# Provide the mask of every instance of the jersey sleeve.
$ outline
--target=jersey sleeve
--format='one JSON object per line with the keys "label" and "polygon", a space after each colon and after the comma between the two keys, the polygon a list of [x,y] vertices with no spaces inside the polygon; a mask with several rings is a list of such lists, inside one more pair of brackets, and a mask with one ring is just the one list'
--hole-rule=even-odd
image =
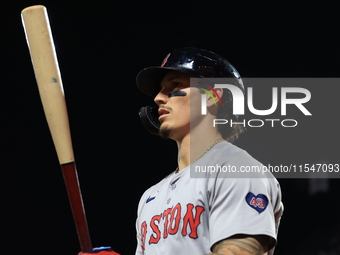
{"label": "jersey sleeve", "polygon": [[144,192],[140,199],[137,210],[137,218],[135,223],[136,233],[137,245],[135,253],[135,255],[143,255],[145,247],[144,248],[145,243],[146,233],[146,225],[145,227],[144,223],[140,222],[140,214],[143,208],[144,203],[149,192],[149,190],[153,187],[151,187]]}
{"label": "jersey sleeve", "polygon": [[141,231],[143,231],[142,227],[140,227],[138,223],[138,218],[136,221],[136,231],[137,245],[135,253],[135,255],[142,255],[144,254],[143,247],[144,249],[143,245],[142,240],[143,237]]}
{"label": "jersey sleeve", "polygon": [[218,178],[218,177],[209,181],[208,189],[209,199],[209,213],[210,241],[211,247],[217,242],[237,234],[254,235],[265,235],[270,237],[269,250],[275,246],[279,221],[282,213],[281,194],[279,185],[275,178],[239,178],[235,179],[227,178]]}

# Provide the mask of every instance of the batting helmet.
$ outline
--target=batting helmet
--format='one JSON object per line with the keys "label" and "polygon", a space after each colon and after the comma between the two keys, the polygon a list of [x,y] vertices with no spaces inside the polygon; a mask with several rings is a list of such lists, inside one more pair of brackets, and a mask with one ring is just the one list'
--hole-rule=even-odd
{"label": "batting helmet", "polygon": [[139,72],[136,79],[137,85],[141,91],[153,97],[157,95],[160,89],[160,83],[167,72],[173,70],[191,74],[198,77],[213,78],[231,78],[235,79],[234,85],[238,86],[244,92],[244,87],[240,76],[237,70],[227,60],[213,52],[207,50],[190,47],[182,48],[176,49],[167,55],[160,66],[147,67]]}

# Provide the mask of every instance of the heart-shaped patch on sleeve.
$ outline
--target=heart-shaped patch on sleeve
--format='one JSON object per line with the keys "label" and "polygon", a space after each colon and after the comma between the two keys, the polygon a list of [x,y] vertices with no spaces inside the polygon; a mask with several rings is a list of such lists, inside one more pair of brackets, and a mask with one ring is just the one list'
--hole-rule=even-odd
{"label": "heart-shaped patch on sleeve", "polygon": [[268,204],[268,198],[263,194],[254,195],[253,193],[249,192],[246,196],[245,198],[247,203],[251,208],[255,209],[258,213],[262,213],[266,208]]}

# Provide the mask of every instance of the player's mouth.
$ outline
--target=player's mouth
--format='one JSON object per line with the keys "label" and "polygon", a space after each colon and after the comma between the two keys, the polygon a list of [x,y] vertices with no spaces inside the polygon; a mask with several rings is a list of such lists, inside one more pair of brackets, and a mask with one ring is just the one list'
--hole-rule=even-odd
{"label": "player's mouth", "polygon": [[160,108],[158,111],[159,116],[158,120],[159,120],[167,116],[168,114],[169,116],[170,111],[165,109],[166,108]]}

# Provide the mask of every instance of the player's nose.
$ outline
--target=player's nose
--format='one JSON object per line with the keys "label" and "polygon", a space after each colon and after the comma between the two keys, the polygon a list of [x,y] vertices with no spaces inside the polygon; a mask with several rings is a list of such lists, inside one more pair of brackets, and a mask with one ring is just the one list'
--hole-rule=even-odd
{"label": "player's nose", "polygon": [[168,100],[168,96],[169,95],[165,94],[162,90],[155,96],[154,101],[157,105],[166,104]]}

